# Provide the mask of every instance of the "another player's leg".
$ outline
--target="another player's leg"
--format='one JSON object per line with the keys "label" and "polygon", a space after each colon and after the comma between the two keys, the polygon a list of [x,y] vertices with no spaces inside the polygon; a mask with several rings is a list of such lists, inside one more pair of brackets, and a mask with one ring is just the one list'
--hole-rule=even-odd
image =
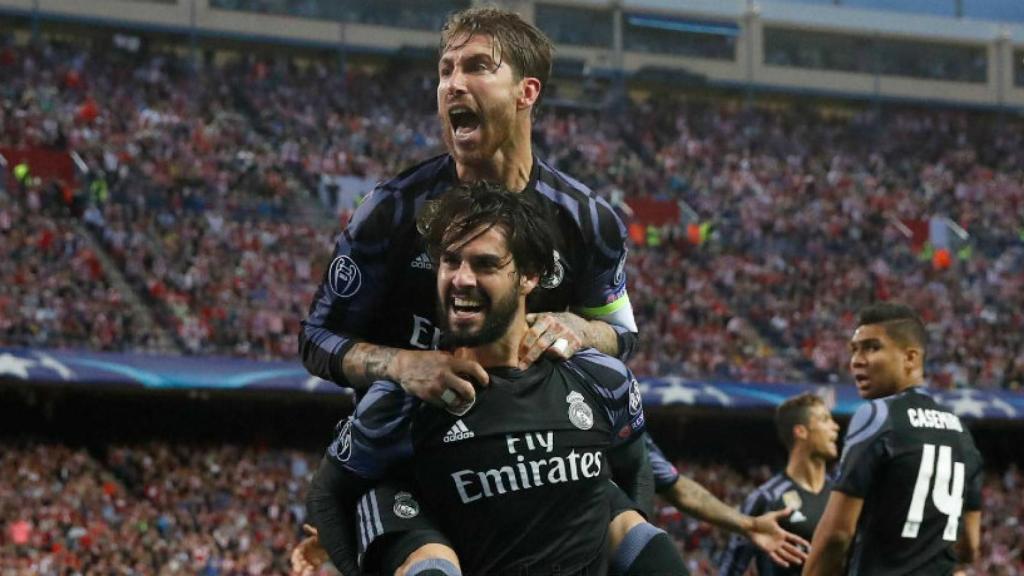
{"label": "another player's leg", "polygon": [[667,533],[647,522],[637,510],[635,504],[617,487],[611,483],[609,493],[612,520],[609,526],[608,538],[610,558],[610,574],[616,576],[641,576],[670,575],[675,576],[688,574],[685,564],[674,543]]}

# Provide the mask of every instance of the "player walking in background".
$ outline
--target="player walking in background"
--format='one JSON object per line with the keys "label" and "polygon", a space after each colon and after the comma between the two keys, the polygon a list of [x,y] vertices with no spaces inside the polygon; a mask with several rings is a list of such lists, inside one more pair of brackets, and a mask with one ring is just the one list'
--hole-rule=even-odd
{"label": "player walking in background", "polygon": [[[741,511],[753,517],[774,510],[793,510],[789,516],[779,521],[784,529],[810,540],[824,510],[829,494],[829,479],[827,475],[827,464],[838,457],[837,440],[839,428],[822,398],[811,393],[804,393],[788,399],[777,408],[775,418],[778,435],[788,451],[788,460],[784,471],[774,476],[751,493],[745,501]],[[798,576],[803,568],[799,563],[784,568],[772,562],[764,552],[758,549],[748,540],[734,535],[721,563],[719,576],[743,576],[753,560],[759,576]]]}
{"label": "player walking in background", "polygon": [[848,428],[838,474],[827,507],[815,534],[804,574],[817,576],[852,575],[952,574],[957,561],[972,562],[979,556],[982,459],[969,432],[956,417],[922,391],[927,335],[921,319],[907,306],[882,302],[862,309],[850,346],[850,368],[861,397],[871,401],[857,410]]}

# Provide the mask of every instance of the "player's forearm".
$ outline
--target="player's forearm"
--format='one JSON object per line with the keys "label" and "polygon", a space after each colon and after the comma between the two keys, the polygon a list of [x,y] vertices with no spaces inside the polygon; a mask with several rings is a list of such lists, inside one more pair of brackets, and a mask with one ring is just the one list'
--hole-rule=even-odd
{"label": "player's forearm", "polygon": [[822,538],[815,538],[812,544],[811,551],[803,570],[803,576],[831,576],[842,573],[843,567],[849,546],[853,536],[839,532],[834,532]]}
{"label": "player's forearm", "polygon": [[404,350],[360,342],[351,347],[341,360],[344,377],[352,386],[358,390],[364,389],[377,380],[394,379],[394,370],[399,356]]}
{"label": "player's forearm", "polygon": [[601,320],[589,320],[579,317],[580,321],[584,323],[582,332],[583,336],[583,347],[590,347],[610,356],[618,357],[619,351],[618,335],[611,325]]}
{"label": "player's forearm", "polygon": [[749,532],[753,525],[753,518],[745,515],[723,502],[698,483],[684,476],[680,476],[676,483],[666,491],[661,494],[680,510],[688,514],[733,532],[744,533]]}

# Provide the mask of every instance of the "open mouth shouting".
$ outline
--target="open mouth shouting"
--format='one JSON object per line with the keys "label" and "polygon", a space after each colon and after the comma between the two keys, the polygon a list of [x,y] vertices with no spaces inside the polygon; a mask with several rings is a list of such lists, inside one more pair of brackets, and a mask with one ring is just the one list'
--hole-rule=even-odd
{"label": "open mouth shouting", "polygon": [[466,106],[458,105],[448,109],[448,114],[449,124],[453,133],[453,141],[457,144],[467,144],[472,142],[478,138],[482,121],[477,112]]}

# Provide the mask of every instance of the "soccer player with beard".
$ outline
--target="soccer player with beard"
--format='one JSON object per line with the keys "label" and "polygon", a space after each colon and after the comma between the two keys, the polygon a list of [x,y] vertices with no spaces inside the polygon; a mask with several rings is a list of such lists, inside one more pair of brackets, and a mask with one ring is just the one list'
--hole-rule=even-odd
{"label": "soccer player with beard", "polygon": [[[365,394],[372,382],[384,379],[398,383],[406,392],[428,402],[459,408],[472,403],[477,386],[488,386],[490,377],[478,362],[437,349],[441,333],[434,317],[433,269],[415,223],[423,206],[460,182],[492,181],[535,200],[555,240],[551,269],[527,299],[529,329],[520,346],[520,367],[527,367],[543,354],[565,359],[586,346],[625,360],[637,345],[637,330],[625,288],[626,228],[607,203],[578,182],[533,155],[531,140],[532,118],[551,70],[551,43],[541,32],[513,13],[493,8],[472,8],[452,15],[442,31],[437,97],[438,113],[448,152],[413,167],[377,187],[362,204],[341,236],[298,338],[304,365],[313,374]],[[759,522],[736,512],[690,481],[674,474],[668,462],[660,461],[653,469],[673,473],[659,483],[670,488],[669,497],[690,513],[747,534],[771,549],[773,557],[790,557],[791,539],[772,518]],[[335,498],[336,490],[317,489],[332,466],[325,458],[310,493],[310,515],[332,559],[347,572],[354,568],[347,552],[352,530],[341,512],[351,508]],[[642,505],[649,505],[651,475],[640,473],[635,484],[622,487]]]}
{"label": "soccer player with beard", "polygon": [[[551,235],[530,200],[490,183],[456,187],[426,208],[420,219],[430,260],[437,264],[437,317],[445,333],[443,344],[455,357],[476,361],[488,371],[492,385],[479,391],[473,404],[465,409],[438,408],[406,394],[397,383],[376,381],[333,450],[343,467],[371,477],[375,470],[404,469],[415,472],[409,487],[379,486],[362,497],[359,506],[360,549],[364,569],[389,574],[457,574],[459,562],[466,574],[604,574],[607,570],[608,525],[611,521],[609,451],[636,452],[624,460],[642,464],[644,417],[638,383],[621,361],[587,348],[562,361],[543,357],[523,370],[519,368],[520,342],[527,336],[526,299],[550,268]],[[686,574],[685,568],[669,536],[643,522],[616,539],[615,574]]]}
{"label": "soccer player with beard", "polygon": [[[838,456],[837,439],[839,428],[821,397],[810,393],[804,393],[788,399],[776,409],[775,423],[779,437],[788,450],[788,461],[785,469],[760,486],[745,499],[742,511],[749,515],[760,515],[767,511],[788,509],[794,511],[779,523],[782,527],[808,540],[812,537],[829,496],[829,480],[826,472],[827,464]],[[734,535],[720,565],[719,576],[743,576],[753,560],[759,576],[795,576],[800,574],[802,566],[798,564],[787,567],[778,566],[747,540]]]}
{"label": "soccer player with beard", "polygon": [[959,419],[922,391],[927,334],[920,318],[909,307],[883,302],[861,310],[858,326],[850,341],[850,368],[860,396],[869,401],[855,412],[846,434],[839,470],[824,515],[815,533],[804,574],[817,576],[856,575],[952,574],[957,561],[970,562],[977,558],[980,544],[982,460],[970,434]]}

